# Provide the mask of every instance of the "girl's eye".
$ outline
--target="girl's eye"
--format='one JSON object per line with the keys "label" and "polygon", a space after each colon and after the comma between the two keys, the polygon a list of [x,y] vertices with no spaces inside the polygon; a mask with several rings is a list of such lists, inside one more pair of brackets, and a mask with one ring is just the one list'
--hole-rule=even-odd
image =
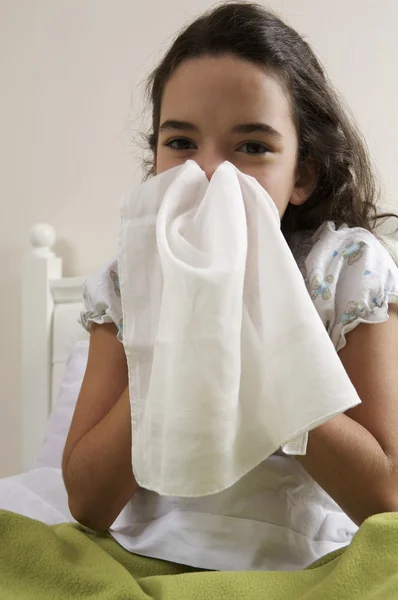
{"label": "girl's eye", "polygon": [[270,152],[270,150],[267,146],[262,143],[256,142],[246,142],[239,147],[238,150],[239,151],[249,154],[265,154],[269,152]]}
{"label": "girl's eye", "polygon": [[185,138],[176,138],[174,139],[169,141],[164,144],[167,147],[169,147],[175,150],[186,150],[195,149],[196,147],[194,143],[189,140]]}

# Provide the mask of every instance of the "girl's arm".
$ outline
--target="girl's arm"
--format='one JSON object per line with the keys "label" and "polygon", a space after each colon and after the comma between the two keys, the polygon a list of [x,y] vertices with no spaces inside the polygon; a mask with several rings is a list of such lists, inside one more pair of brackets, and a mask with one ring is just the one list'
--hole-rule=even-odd
{"label": "girl's arm", "polygon": [[310,432],[306,456],[296,457],[307,471],[341,507],[358,526],[368,517],[376,513],[398,511],[398,314],[397,305],[391,305],[387,322],[376,324],[362,324],[347,335],[347,344],[338,354],[363,403]]}
{"label": "girl's arm", "polygon": [[62,466],[64,480],[68,495],[70,511],[76,520],[95,530],[107,530],[136,490],[137,486],[132,472],[131,453],[131,423],[127,368],[123,345],[116,338],[117,330],[114,324],[97,325],[92,324],[88,364],[65,447]]}

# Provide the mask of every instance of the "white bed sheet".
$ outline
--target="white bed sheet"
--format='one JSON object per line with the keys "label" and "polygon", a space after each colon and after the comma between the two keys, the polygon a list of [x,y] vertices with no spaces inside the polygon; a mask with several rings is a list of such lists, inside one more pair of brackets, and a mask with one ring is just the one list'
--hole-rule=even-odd
{"label": "white bed sheet", "polygon": [[65,371],[67,360],[74,345],[81,340],[88,340],[88,334],[78,321],[80,313],[84,308],[83,303],[67,303],[58,305],[55,308],[53,317],[52,364],[52,408],[54,408],[57,397]]}
{"label": "white bed sheet", "polygon": [[61,469],[45,467],[36,469],[26,473],[0,479],[0,509],[8,510],[42,522],[50,525],[74,521],[68,507],[67,496],[62,477]]}
{"label": "white bed sheet", "polygon": [[[74,521],[68,507],[67,493],[63,481],[61,467],[61,459],[64,445],[77,398],[83,378],[88,356],[88,343],[86,333],[77,321],[79,304],[68,304],[54,316],[59,321],[54,334],[53,344],[54,348],[53,365],[62,368],[61,380],[57,388],[57,399],[48,423],[47,433],[35,462],[36,467],[25,473],[0,479],[0,508],[24,515],[50,525]],[[61,335],[67,331],[70,333],[69,342],[65,343],[66,335]],[[64,326],[63,333],[60,326]]]}

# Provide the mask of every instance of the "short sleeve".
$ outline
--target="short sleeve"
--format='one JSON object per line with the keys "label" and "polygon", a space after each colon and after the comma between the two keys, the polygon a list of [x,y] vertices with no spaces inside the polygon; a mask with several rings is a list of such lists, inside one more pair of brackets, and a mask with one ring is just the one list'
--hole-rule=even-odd
{"label": "short sleeve", "polygon": [[313,246],[305,261],[305,278],[308,291],[337,351],[341,350],[346,344],[346,335],[361,323],[378,323],[388,320],[388,305],[394,303],[398,303],[398,268],[390,252],[373,234],[361,228],[350,228],[343,226],[336,230],[332,222],[327,222],[313,236]]}
{"label": "short sleeve", "polygon": [[84,309],[81,313],[80,318],[80,322],[87,331],[90,331],[92,323],[100,324],[113,323],[118,327],[118,339],[122,342],[123,326],[122,311],[117,258],[110,261],[100,270],[87,279],[83,287]]}

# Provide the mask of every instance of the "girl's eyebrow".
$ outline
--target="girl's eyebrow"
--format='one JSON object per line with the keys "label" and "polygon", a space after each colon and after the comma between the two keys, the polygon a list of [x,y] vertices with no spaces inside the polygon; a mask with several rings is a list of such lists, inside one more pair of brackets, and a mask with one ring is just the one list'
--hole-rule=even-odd
{"label": "girl's eyebrow", "polygon": [[183,121],[168,119],[160,126],[160,131],[180,130],[183,131],[193,131],[198,132],[199,128],[195,125],[191,123]]}
{"label": "girl's eyebrow", "polygon": [[254,133],[258,132],[267,134],[280,139],[284,136],[280,133],[270,125],[265,123],[259,122],[255,123],[250,123],[240,124],[233,127],[232,130],[233,133],[245,134]]}
{"label": "girl's eyebrow", "polygon": [[[232,129],[232,133],[243,134],[255,133],[257,132],[264,133],[273,137],[280,139],[284,136],[270,125],[259,121],[254,123],[247,123],[235,125]],[[165,131],[175,130],[182,131],[193,131],[198,132],[199,128],[194,124],[189,122],[171,119],[167,119],[160,127],[160,131],[164,132]]]}

